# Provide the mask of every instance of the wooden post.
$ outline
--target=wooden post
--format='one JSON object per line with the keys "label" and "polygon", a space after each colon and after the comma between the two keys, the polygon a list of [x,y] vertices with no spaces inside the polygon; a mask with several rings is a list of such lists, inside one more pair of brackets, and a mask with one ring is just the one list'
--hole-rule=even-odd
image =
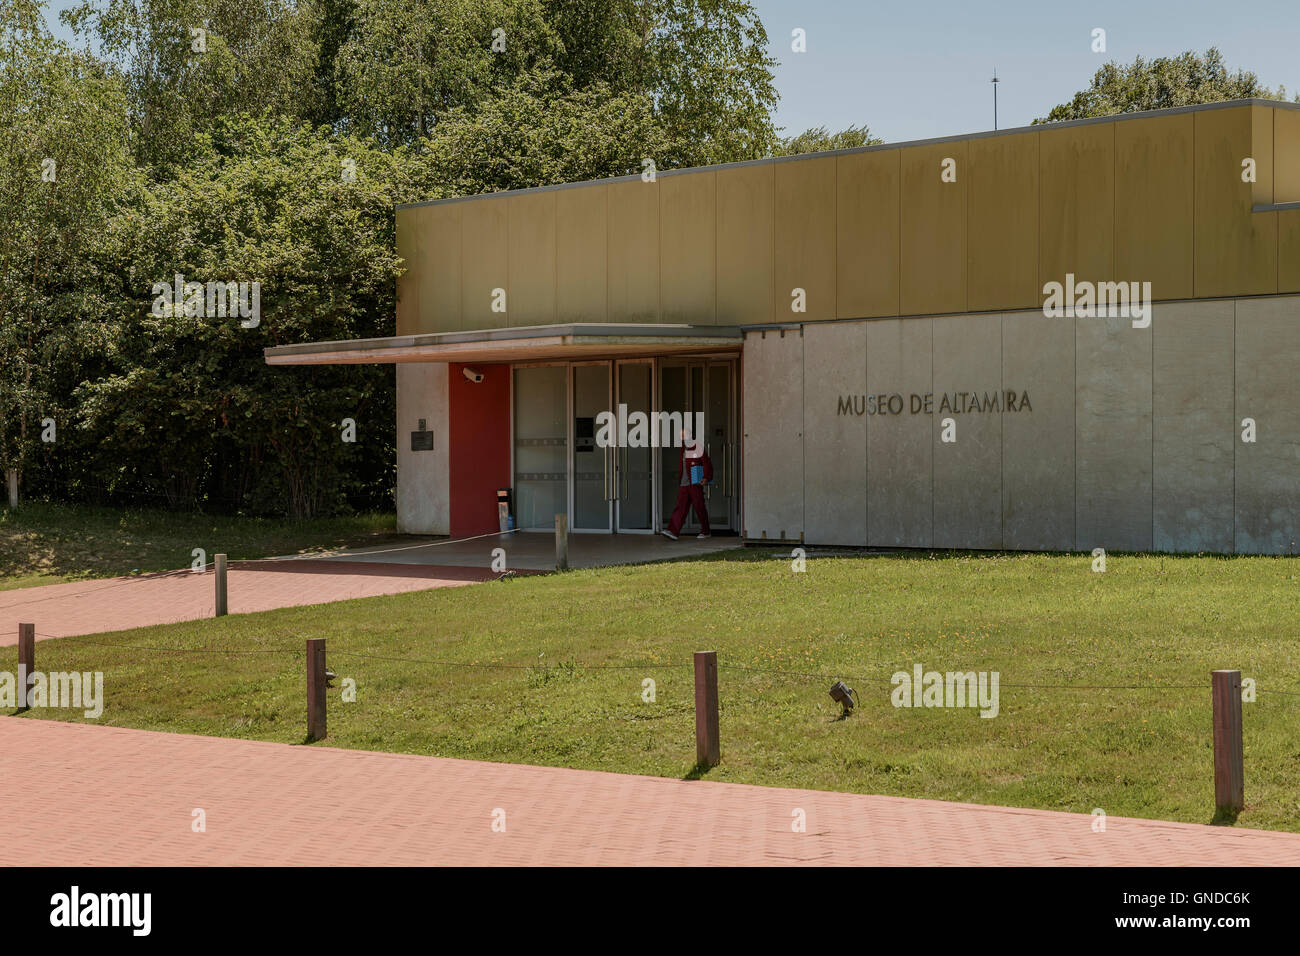
{"label": "wooden post", "polygon": [[1212,672],[1213,733],[1216,816],[1234,816],[1244,808],[1244,771],[1241,673],[1237,670],[1217,670]]}
{"label": "wooden post", "polygon": [[18,684],[16,689],[18,694],[17,704],[20,711],[28,709],[28,694],[31,678],[35,670],[34,657],[35,634],[33,623],[20,623],[18,633]]}
{"label": "wooden post", "polygon": [[556,514],[555,522],[556,569],[560,571],[567,570],[569,566],[568,561],[568,537],[567,514]]}
{"label": "wooden post", "polygon": [[219,617],[227,615],[227,554],[215,554],[215,570],[216,574],[215,587],[215,616]]}
{"label": "wooden post", "polygon": [[694,653],[696,737],[697,741],[697,764],[704,767],[711,767],[720,763],[719,713],[717,657],[716,650]]}
{"label": "wooden post", "polygon": [[325,738],[327,733],[326,718],[326,663],[325,659],[326,645],[325,639],[306,639],[307,661],[308,740],[320,740]]}
{"label": "wooden post", "polygon": [[12,468],[7,470],[8,497],[10,510],[16,510],[18,507],[19,473],[17,469]]}

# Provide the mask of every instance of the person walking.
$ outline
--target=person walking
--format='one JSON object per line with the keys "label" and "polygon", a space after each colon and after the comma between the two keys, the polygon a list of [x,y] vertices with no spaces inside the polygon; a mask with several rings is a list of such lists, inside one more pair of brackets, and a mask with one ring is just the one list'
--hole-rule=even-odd
{"label": "person walking", "polygon": [[701,440],[687,434],[683,439],[682,453],[679,459],[679,488],[676,505],[667,528],[662,531],[663,535],[672,540],[678,540],[678,534],[693,506],[702,531],[697,537],[703,539],[711,537],[709,521],[703,488],[714,479],[711,461]]}

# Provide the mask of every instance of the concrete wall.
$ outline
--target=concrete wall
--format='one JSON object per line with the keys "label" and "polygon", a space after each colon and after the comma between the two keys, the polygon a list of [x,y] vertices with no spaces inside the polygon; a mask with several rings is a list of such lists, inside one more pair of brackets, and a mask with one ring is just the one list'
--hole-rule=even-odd
{"label": "concrete wall", "polygon": [[[810,544],[1027,550],[1034,549],[1292,554],[1300,535],[1300,377],[1300,295],[1158,304],[1147,328],[1134,328],[1130,319],[1047,318],[1039,311],[807,324],[800,330],[749,332],[744,347],[745,533],[749,538],[802,536]],[[1256,442],[1242,442],[1244,418],[1255,420]],[[956,441],[943,441],[943,420],[951,418]]]}
{"label": "concrete wall", "polygon": [[1030,394],[1033,412],[1002,415],[1002,457],[1003,547],[1013,550],[1071,550],[1075,543],[1075,390],[1062,385],[1073,384],[1075,372],[1075,331],[1071,320],[1045,320],[1041,313],[1010,313],[1001,315],[1003,389],[1017,389]]}
{"label": "concrete wall", "polygon": [[[1300,353],[1300,321],[1294,297],[1236,301],[1235,343],[1236,410],[1234,414],[1236,482],[1235,539],[1237,552],[1293,554],[1300,541],[1300,418],[1300,376],[1297,372],[1297,357]],[[1256,443],[1242,442],[1242,421],[1248,417],[1256,423]]]}
{"label": "concrete wall", "polygon": [[[397,389],[397,477],[395,494],[398,530],[407,534],[450,534],[449,458],[450,440],[448,410],[449,368],[443,363],[398,363],[396,367]],[[411,451],[411,432],[418,430],[420,418],[426,419],[426,429],[434,432],[433,450]]]}
{"label": "concrete wall", "polygon": [[[983,392],[995,392],[994,384],[1002,381],[1002,339],[1000,314],[945,317],[933,320],[933,392],[959,396],[947,414],[939,407],[934,414],[917,416],[920,421],[930,420],[933,452],[933,546],[998,549],[1003,546],[1002,491],[1002,416],[994,412],[962,410],[960,394],[969,388],[979,392],[979,408],[983,408]],[[943,421],[951,420],[950,441],[944,441]]]}
{"label": "concrete wall", "polygon": [[1090,550],[1099,546],[1108,550],[1149,550],[1152,545],[1152,328],[1133,328],[1128,318],[1074,318],[1076,340],[1075,397],[1075,522],[1076,548]]}
{"label": "concrete wall", "polygon": [[[912,415],[906,406],[912,392],[929,392],[932,378],[932,323],[892,319],[867,323],[867,403],[875,401],[879,413],[865,416],[868,467],[867,484],[868,542],[878,545],[907,545],[925,547],[932,545],[932,425],[924,415]],[[832,408],[808,409],[805,414],[831,414]]]}
{"label": "concrete wall", "polygon": [[742,405],[743,443],[743,478],[746,489],[753,489],[753,496],[744,498],[742,521],[745,535],[756,539],[798,540],[803,536],[805,492],[804,444],[804,364],[803,337],[798,327],[791,330],[769,330],[747,334],[744,349],[745,366]]}
{"label": "concrete wall", "polygon": [[1233,300],[1156,307],[1153,320],[1153,548],[1163,551],[1224,553],[1234,551],[1234,455],[1239,436],[1234,426],[1234,304]]}
{"label": "concrete wall", "polygon": [[[829,544],[851,544],[864,540],[867,532],[867,448],[864,422],[855,416],[836,414],[838,391],[853,382],[857,391],[865,392],[867,377],[867,327],[865,323],[833,323],[820,328],[818,335],[803,338],[804,372],[803,427],[806,492],[804,496],[804,534],[807,539]],[[746,361],[750,353],[746,344]]]}

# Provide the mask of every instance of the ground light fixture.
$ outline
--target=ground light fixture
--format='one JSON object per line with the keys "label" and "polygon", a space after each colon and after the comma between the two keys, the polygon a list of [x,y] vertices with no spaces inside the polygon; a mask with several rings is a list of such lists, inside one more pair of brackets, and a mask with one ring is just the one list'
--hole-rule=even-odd
{"label": "ground light fixture", "polygon": [[831,687],[829,691],[830,696],[843,707],[842,718],[850,715],[853,709],[857,704],[857,697],[856,692],[842,681],[836,681]]}
{"label": "ground light fixture", "polygon": [[326,688],[332,688],[336,686],[332,682],[337,678],[337,674],[328,668],[326,668],[325,673]]}

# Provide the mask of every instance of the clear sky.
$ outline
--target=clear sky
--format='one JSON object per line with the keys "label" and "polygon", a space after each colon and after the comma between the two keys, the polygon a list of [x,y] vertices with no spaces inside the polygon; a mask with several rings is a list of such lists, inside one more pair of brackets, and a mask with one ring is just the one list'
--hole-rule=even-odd
{"label": "clear sky", "polygon": [[[781,98],[776,120],[789,134],[822,124],[833,130],[863,123],[888,143],[981,131],[993,128],[991,76],[997,69],[999,128],[1027,125],[1087,86],[1097,69],[1110,59],[1126,64],[1139,55],[1148,59],[1218,46],[1229,68],[1253,71],[1267,87],[1287,86],[1289,99],[1300,89],[1300,0],[911,0],[752,0],[767,30],[773,55],[781,62],[775,77]],[[807,53],[791,53],[791,31],[798,26],[807,32]],[[1092,30],[1106,29],[1107,53],[1092,53]]]}
{"label": "clear sky", "polygon": [[[1300,0],[901,0],[751,0],[764,22],[777,60],[778,122],[789,134],[822,124],[833,130],[864,124],[888,143],[981,131],[993,128],[991,76],[998,70],[999,128],[1026,125],[1086,86],[1097,69],[1110,58],[1126,64],[1139,55],[1151,58],[1219,46],[1230,68],[1253,70],[1268,87],[1286,86],[1292,97],[1300,88]],[[1092,53],[1092,30],[1106,29],[1107,53]],[[806,30],[807,52],[791,52],[791,30]],[[53,0],[50,13],[72,6],[74,0]]]}

